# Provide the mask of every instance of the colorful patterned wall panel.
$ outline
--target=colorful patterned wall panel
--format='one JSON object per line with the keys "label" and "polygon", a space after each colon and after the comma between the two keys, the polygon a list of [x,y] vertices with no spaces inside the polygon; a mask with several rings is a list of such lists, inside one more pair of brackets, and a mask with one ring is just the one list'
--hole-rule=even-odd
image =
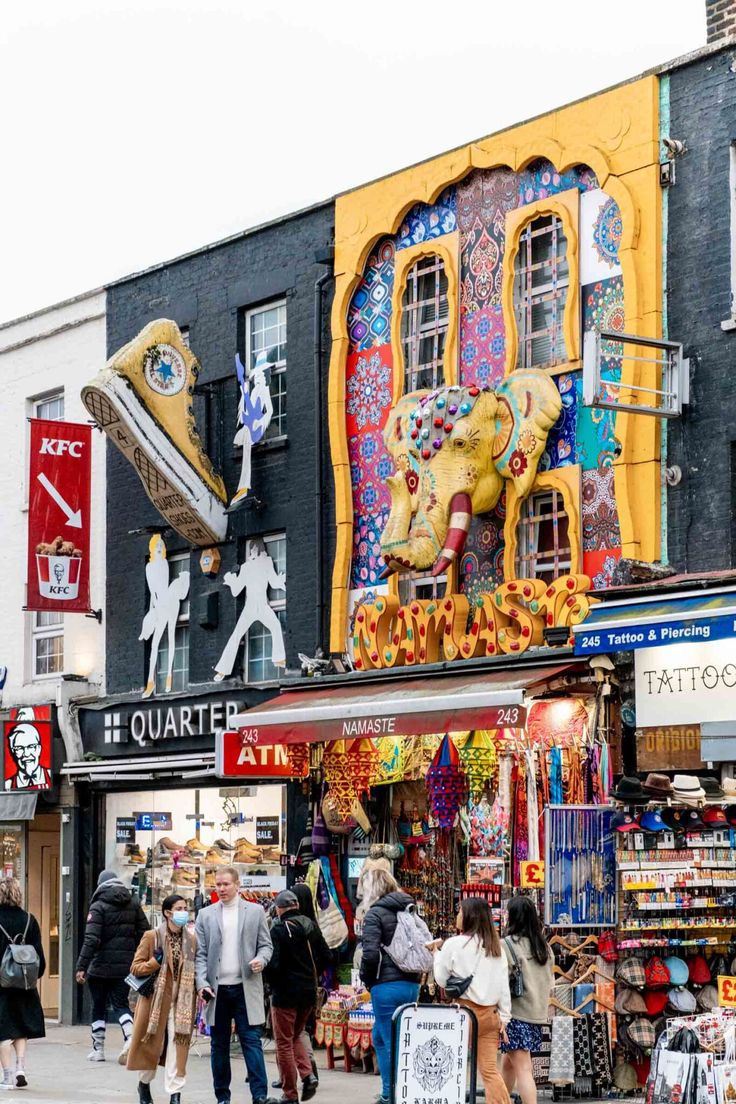
{"label": "colorful patterned wall panel", "polygon": [[577,463],[576,440],[578,411],[582,403],[582,372],[561,374],[555,378],[562,402],[562,412],[560,418],[548,435],[547,446],[540,460],[539,470],[545,471]]}
{"label": "colorful patterned wall panel", "polygon": [[599,188],[582,194],[580,201],[580,276],[581,284],[586,285],[620,275],[619,250],[622,232],[622,221],[619,209],[615,201]]}
{"label": "colorful patterned wall panel", "polygon": [[466,595],[471,602],[476,600],[482,593],[491,591],[503,583],[504,527],[506,513],[504,492],[494,510],[486,514],[473,517],[460,566],[459,575],[460,591]]}
{"label": "colorful patterned wall panel", "polygon": [[456,190],[453,186],[446,189],[432,205],[418,204],[411,208],[405,217],[396,238],[396,249],[400,250],[443,235],[454,232],[457,228],[457,197]]}
{"label": "colorful patterned wall panel", "polygon": [[380,345],[390,343],[390,333],[392,306],[391,298],[394,280],[394,242],[390,239],[384,239],[370,255],[366,264],[361,282],[353,295],[348,312],[348,331],[351,351],[361,351]]}
{"label": "colorful patterned wall panel", "polygon": [[[581,404],[577,422],[576,451],[577,462],[586,470],[613,464],[619,447],[615,435],[616,414],[612,411],[585,407]],[[624,328],[624,308],[623,281],[620,275],[582,287],[583,330],[610,330],[622,332]],[[603,371],[604,378],[620,379],[620,366],[613,355],[606,360]]]}

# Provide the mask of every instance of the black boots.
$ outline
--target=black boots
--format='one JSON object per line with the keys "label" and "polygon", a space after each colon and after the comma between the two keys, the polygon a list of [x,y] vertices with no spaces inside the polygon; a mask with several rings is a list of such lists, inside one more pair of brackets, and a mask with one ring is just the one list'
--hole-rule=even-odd
{"label": "black boots", "polygon": [[170,1104],[181,1104],[181,1095],[178,1091],[170,1096]]}
{"label": "black boots", "polygon": [[153,1099],[151,1093],[150,1087],[148,1084],[138,1081],[138,1090],[139,1104],[153,1104]]}

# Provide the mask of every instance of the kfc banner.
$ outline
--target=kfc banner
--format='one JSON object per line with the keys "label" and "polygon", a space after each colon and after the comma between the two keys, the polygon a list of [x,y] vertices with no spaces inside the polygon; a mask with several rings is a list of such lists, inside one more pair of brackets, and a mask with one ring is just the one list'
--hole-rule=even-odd
{"label": "kfc banner", "polygon": [[52,749],[51,712],[50,706],[12,708],[9,720],[4,723],[4,791],[25,790],[48,790],[52,785],[51,764]]}
{"label": "kfc banner", "polygon": [[29,489],[28,555],[26,608],[30,610],[86,613],[90,610],[89,579],[91,449],[91,426],[60,421],[32,419]]}

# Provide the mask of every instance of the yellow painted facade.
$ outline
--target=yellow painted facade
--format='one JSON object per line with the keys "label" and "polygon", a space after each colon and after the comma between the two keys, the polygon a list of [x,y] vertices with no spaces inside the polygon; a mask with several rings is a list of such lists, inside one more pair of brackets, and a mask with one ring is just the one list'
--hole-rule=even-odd
{"label": "yellow painted facade", "polygon": [[[337,199],[335,218],[335,292],[332,315],[332,346],[329,387],[329,423],[336,498],[337,546],[333,575],[331,615],[331,648],[338,652],[344,649],[348,607],[348,583],[352,543],[352,503],[345,416],[345,381],[348,346],[347,310],[370,251],[380,238],[396,233],[406,212],[418,202],[433,203],[444,188],[479,168],[507,167],[519,171],[538,158],[547,158],[560,173],[582,163],[594,170],[600,187],[616,201],[622,216],[622,238],[618,254],[624,282],[625,332],[661,338],[661,199],[658,163],[658,83],[653,75],[597,95],[352,191]],[[618,412],[615,433],[623,448],[615,463],[615,485],[623,556],[652,561],[660,556],[660,428],[658,419]],[[625,361],[623,382],[654,386],[653,369]],[[572,360],[580,323],[565,319]],[[453,345],[454,360],[450,366],[448,341],[446,360],[448,382],[454,378],[457,345]],[[440,253],[440,243],[432,241],[430,250]],[[403,375],[398,358],[394,379]]]}

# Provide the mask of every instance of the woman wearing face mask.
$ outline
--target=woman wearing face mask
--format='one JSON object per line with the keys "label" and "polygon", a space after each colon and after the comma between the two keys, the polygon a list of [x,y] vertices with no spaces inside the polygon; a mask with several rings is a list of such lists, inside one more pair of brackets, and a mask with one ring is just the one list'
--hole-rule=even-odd
{"label": "woman wearing face mask", "polygon": [[170,1096],[170,1104],[179,1104],[186,1077],[186,1066],[196,1012],[195,966],[196,938],[193,926],[189,924],[189,913],[187,901],[180,894],[171,894],[162,903],[162,922],[157,929],[146,932],[141,940],[132,965],[132,974],[141,978],[157,975],[152,994],[138,999],[135,1011],[132,1040],[127,1060],[127,1069],[139,1071],[138,1090],[139,1104],[152,1104],[150,1085],[160,1064],[164,1066],[164,1089]]}

